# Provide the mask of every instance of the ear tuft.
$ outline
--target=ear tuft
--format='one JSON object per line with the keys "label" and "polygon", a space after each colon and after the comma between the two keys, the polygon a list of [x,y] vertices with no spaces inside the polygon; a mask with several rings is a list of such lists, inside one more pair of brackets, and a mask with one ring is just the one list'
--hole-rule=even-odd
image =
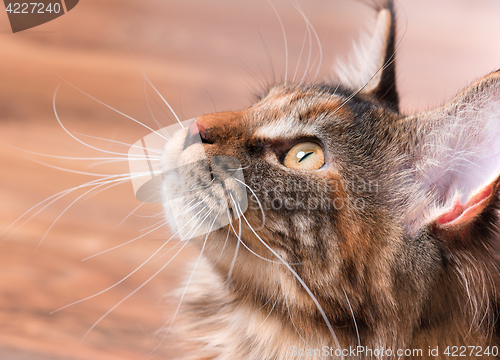
{"label": "ear tuft", "polygon": [[352,53],[347,62],[338,62],[335,74],[339,82],[355,91],[361,91],[359,93],[370,94],[382,101],[398,112],[399,105],[399,99],[396,87],[395,64],[394,60],[395,50],[395,35],[396,31],[395,22],[395,14],[392,1],[387,1],[385,5],[378,12],[376,25],[372,36],[364,35],[358,43],[354,45]]}
{"label": "ear tuft", "polygon": [[459,199],[455,200],[454,204],[435,219],[431,226],[431,231],[440,236],[447,242],[454,245],[461,245],[466,247],[475,246],[474,239],[479,239],[481,246],[487,245],[497,231],[498,213],[499,205],[499,193],[500,177],[493,182],[483,188],[473,196],[470,199],[466,204],[461,204]]}

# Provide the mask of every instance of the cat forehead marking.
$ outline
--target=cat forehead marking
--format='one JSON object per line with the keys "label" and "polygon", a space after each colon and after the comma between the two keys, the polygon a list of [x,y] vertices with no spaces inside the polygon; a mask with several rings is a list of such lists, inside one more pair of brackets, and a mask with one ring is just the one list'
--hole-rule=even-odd
{"label": "cat forehead marking", "polygon": [[272,139],[283,138],[291,138],[303,136],[314,136],[318,134],[319,128],[323,126],[326,122],[332,121],[332,116],[339,119],[352,118],[353,115],[348,108],[343,106],[343,99],[339,96],[328,94],[322,94],[306,91],[301,92],[296,91],[292,93],[269,95],[259,104],[259,108],[265,109],[263,118],[260,126],[256,129],[254,136],[258,138]]}

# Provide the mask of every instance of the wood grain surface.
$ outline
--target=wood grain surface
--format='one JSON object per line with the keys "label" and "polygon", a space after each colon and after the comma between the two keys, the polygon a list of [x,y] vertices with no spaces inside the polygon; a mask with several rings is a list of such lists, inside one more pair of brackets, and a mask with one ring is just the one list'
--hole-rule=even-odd
{"label": "wood grain surface", "polygon": [[[54,93],[60,83],[54,107],[65,127],[76,136],[96,148],[127,154],[129,144],[149,133],[147,129],[115,111],[111,107],[154,128],[172,124],[175,120],[168,108],[142,77],[144,72],[182,120],[213,111],[237,109],[249,105],[261,85],[283,78],[288,62],[288,78],[302,78],[309,53],[309,36],[305,37],[304,53],[300,56],[306,30],[304,20],[291,0],[272,0],[286,31],[288,61],[280,23],[268,1],[198,0],[169,1],[82,0],[71,12],[51,22],[13,35],[2,7],[0,15],[0,232],[5,231],[0,239],[0,359],[18,360],[121,359],[170,359],[176,356],[170,349],[168,337],[163,340],[156,330],[168,324],[176,305],[163,301],[164,297],[179,281],[198,252],[190,247],[174,257],[177,241],[170,241],[155,258],[121,283],[97,296],[52,314],[54,310],[97,293],[117,283],[139,266],[169,238],[168,228],[162,227],[148,234],[161,220],[161,207],[140,204],[134,197],[131,184],[127,182],[108,188],[104,185],[92,196],[80,187],[53,202],[48,201],[21,217],[29,209],[54,195],[98,178],[64,170],[105,174],[127,174],[127,161],[61,159],[56,157],[107,158],[109,154],[84,146],[66,133],[56,120],[53,104]],[[472,81],[500,67],[500,3],[496,0],[462,0],[420,1],[400,0],[397,5],[400,43],[397,55],[398,82],[404,111],[409,113],[439,105]],[[322,44],[322,61],[317,79],[326,79],[336,59],[345,57],[352,41],[373,22],[374,12],[358,1],[308,0],[298,2],[315,29]],[[319,62],[319,50],[313,35],[309,78],[313,77]],[[85,261],[88,257],[127,242],[142,235],[140,239]],[[147,284],[141,286],[170,260],[169,264]],[[92,328],[93,324],[120,302],[117,307]]]}

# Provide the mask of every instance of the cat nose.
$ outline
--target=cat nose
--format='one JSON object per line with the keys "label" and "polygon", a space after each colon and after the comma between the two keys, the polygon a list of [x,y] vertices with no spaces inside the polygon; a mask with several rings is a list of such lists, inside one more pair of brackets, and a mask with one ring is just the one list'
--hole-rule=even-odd
{"label": "cat nose", "polygon": [[208,140],[207,135],[206,127],[199,122],[195,120],[189,126],[184,145],[184,149],[185,149],[189,146],[196,143],[213,143]]}

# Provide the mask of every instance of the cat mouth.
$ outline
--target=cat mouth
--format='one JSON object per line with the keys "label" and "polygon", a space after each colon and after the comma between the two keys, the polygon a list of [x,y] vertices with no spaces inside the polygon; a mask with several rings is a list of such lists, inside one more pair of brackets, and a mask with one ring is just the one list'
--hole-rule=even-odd
{"label": "cat mouth", "polygon": [[164,173],[165,199],[164,207],[170,207],[169,216],[174,219],[176,229],[181,239],[185,240],[205,235],[229,225],[246,211],[248,207],[244,178],[239,160],[233,157],[223,156],[211,156],[209,160],[201,160],[178,166]]}
{"label": "cat mouth", "polygon": [[172,229],[182,241],[203,236],[229,225],[247,210],[248,204],[245,181],[240,161],[236,157],[226,156],[209,156],[205,153],[200,136],[186,134],[193,121],[192,119],[159,130],[146,136],[134,144],[129,150],[129,163],[133,187],[137,199],[143,202],[162,204]]}

